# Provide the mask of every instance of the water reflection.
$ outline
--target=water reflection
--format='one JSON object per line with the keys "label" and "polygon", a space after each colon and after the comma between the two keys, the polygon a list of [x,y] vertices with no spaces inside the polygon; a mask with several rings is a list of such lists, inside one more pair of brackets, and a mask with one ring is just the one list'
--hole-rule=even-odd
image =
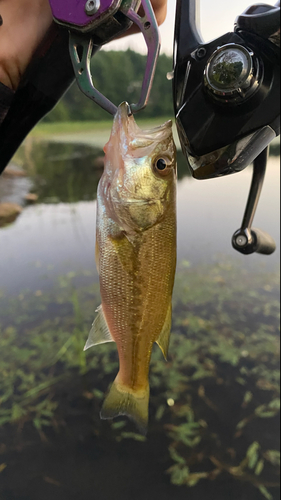
{"label": "water reflection", "polygon": [[[79,144],[39,141],[30,139],[18,152],[17,157],[24,169],[33,185],[32,189],[39,195],[39,202],[48,203],[55,203],[59,202],[72,203],[80,201],[96,199],[97,185],[103,170],[103,164],[104,154],[102,150],[93,146]],[[179,153],[179,179],[189,175],[184,162],[182,153]],[[18,178],[16,188],[20,189],[19,179]]]}
{"label": "water reflection", "polygon": [[92,200],[96,198],[96,192],[97,186],[103,167],[103,152],[96,148],[90,146],[75,144],[66,144],[42,142],[35,141],[32,148],[32,152],[23,147],[19,154],[24,170],[27,172],[33,184],[33,190],[39,195],[39,202],[48,203],[56,203],[60,202],[73,203],[83,200]]}
{"label": "water reflection", "polygon": [[[37,205],[26,207],[16,224],[0,231],[1,258],[0,263],[1,288],[14,293],[24,288],[36,289],[40,286],[47,288],[58,273],[94,268],[95,228],[96,207],[95,203],[97,183],[102,172],[102,152],[91,147],[68,144],[35,143],[31,153],[30,148],[21,151],[21,162],[29,177],[0,178],[0,201],[16,201],[24,205],[24,198],[28,190],[38,193],[39,201]],[[279,249],[270,257],[255,255],[250,257],[237,255],[231,247],[231,237],[241,222],[251,180],[251,169],[229,177],[207,181],[197,181],[184,175],[187,171],[184,159],[179,154],[178,213],[178,251],[179,263],[183,260],[189,261],[192,265],[209,262],[216,262],[224,255],[236,259],[240,265],[254,268],[261,266],[271,269],[278,263]],[[271,156],[261,199],[255,221],[255,225],[270,233],[275,240],[279,242],[279,200],[278,181],[280,177],[279,159]]]}

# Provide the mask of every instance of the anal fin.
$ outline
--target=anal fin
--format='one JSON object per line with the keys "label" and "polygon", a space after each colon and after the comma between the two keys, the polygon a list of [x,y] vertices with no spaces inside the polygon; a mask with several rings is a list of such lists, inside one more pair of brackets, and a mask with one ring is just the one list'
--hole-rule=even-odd
{"label": "anal fin", "polygon": [[170,340],[170,336],[172,321],[172,303],[171,303],[168,309],[166,319],[163,328],[159,337],[157,341],[156,342],[160,348],[166,361],[167,361],[169,345]]}
{"label": "anal fin", "polygon": [[94,322],[91,330],[89,334],[89,337],[84,348],[84,351],[96,345],[111,342],[115,342],[111,334],[104,315],[103,310],[101,305],[97,310],[98,314]]}

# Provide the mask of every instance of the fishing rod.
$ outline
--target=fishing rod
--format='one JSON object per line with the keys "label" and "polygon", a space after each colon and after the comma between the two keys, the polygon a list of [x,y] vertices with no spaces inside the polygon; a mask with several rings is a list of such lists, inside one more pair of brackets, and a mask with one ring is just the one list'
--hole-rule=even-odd
{"label": "fishing rod", "polygon": [[[240,172],[253,162],[253,179],[241,228],[233,236],[232,243],[235,249],[244,254],[256,252],[270,254],[276,249],[272,238],[262,231],[251,228],[260,195],[267,165],[267,152],[270,142],[280,134],[280,1],[274,6],[263,4],[254,4],[236,18],[234,30],[208,43],[204,42],[200,33],[198,19],[198,0],[177,0],[175,29],[173,95],[176,122],[182,149],[192,175],[197,179],[209,179]],[[55,22],[51,27],[16,92],[5,118],[0,125],[0,174],[28,133],[41,118],[51,110],[76,78],[82,92],[114,116],[118,103],[111,103],[94,84],[90,68],[91,59],[101,47],[129,29],[134,22],[143,34],[147,47],[147,62],[139,101],[129,105],[130,112],[136,113],[145,107],[149,97],[160,47],[159,33],[150,0],[55,0],[49,0]],[[139,14],[140,5],[143,13]]]}

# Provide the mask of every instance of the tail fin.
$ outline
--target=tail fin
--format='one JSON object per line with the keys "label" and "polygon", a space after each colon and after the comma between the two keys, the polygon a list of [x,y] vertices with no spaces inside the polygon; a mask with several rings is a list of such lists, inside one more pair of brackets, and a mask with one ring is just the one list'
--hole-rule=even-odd
{"label": "tail fin", "polygon": [[135,392],[131,389],[119,383],[116,379],[111,387],[109,392],[104,402],[100,415],[102,419],[112,419],[118,416],[124,415],[133,420],[136,424],[140,433],[146,435],[147,431],[148,419],[149,395],[149,384],[146,390]]}

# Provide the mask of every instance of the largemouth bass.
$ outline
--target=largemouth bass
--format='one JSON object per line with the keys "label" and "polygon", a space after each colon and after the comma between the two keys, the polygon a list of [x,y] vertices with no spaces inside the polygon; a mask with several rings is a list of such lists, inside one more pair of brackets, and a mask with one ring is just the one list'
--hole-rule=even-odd
{"label": "largemouth bass", "polygon": [[156,341],[167,358],[171,325],[172,309],[172,300],[176,263],[176,150],[172,134],[172,123],[168,122],[161,126],[151,130],[142,130],[137,126],[133,116],[129,116],[127,103],[122,103],[116,114],[110,139],[105,148],[105,168],[98,187],[96,261],[100,279],[100,287],[102,302],[88,339],[85,349],[101,343],[115,341],[118,349],[120,370],[102,406],[101,419],[110,419],[120,415],[126,415],[134,420],[141,432],[146,433],[148,419],[149,393],[149,367],[153,345]]}

